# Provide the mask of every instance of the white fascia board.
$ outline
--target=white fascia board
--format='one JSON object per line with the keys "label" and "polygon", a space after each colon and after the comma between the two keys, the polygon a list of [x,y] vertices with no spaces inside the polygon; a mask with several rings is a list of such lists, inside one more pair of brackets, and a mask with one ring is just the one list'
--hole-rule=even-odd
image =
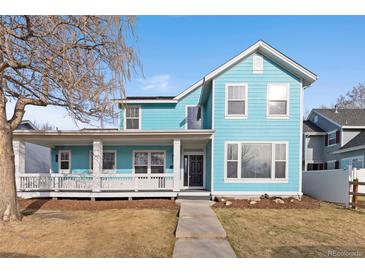
{"label": "white fascia board", "polygon": [[365,149],[365,145],[360,145],[362,146],[357,146],[345,149],[341,149],[331,153],[335,154],[339,154],[347,152],[355,151],[358,150]]}
{"label": "white fascia board", "polygon": [[304,86],[308,86],[318,79],[319,77],[310,71],[306,69],[275,49],[269,45],[262,41],[258,41],[258,42],[251,46],[250,47],[231,59],[208,74],[201,80],[196,83],[175,97],[174,99],[178,100],[180,99],[201,85],[206,81],[208,81],[215,77],[222,72],[241,60],[246,57],[258,50],[261,50],[264,54],[275,57],[281,60],[286,63],[297,71],[298,73],[294,73],[301,78],[305,79],[308,84]]}
{"label": "white fascia board", "polygon": [[179,94],[173,99],[175,100],[179,100],[188,94],[192,91],[204,84],[204,78],[202,79],[191,86]]}
{"label": "white fascia board", "polygon": [[139,104],[148,103],[176,103],[179,101],[174,99],[168,100],[126,100],[128,99],[124,100],[123,99],[121,100],[116,101],[119,103]]}

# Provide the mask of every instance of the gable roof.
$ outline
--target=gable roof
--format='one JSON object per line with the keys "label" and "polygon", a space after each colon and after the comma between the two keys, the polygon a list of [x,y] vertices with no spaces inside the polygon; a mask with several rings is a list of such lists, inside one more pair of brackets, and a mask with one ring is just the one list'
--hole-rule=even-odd
{"label": "gable roof", "polygon": [[325,134],[324,130],[323,130],[315,124],[309,120],[304,120],[303,123],[303,133],[312,133],[321,134]]}
{"label": "gable roof", "polygon": [[206,75],[199,81],[195,83],[191,86],[175,97],[176,101],[180,99],[188,94],[205,83],[211,80],[218,75],[229,68],[248,56],[253,53],[257,51],[264,55],[268,57],[273,61],[289,71],[299,78],[303,80],[303,87],[306,87],[310,85],[316,80],[318,79],[318,76],[306,68],[297,63],[293,60],[285,55],[262,40],[260,40],[245,50],[222,65],[218,67]]}
{"label": "gable roof", "polygon": [[338,108],[336,112],[336,109],[313,109],[313,112],[317,113],[323,116],[328,120],[335,123],[344,128],[365,128],[365,109],[342,109]]}
{"label": "gable roof", "polygon": [[318,76],[308,69],[302,66],[290,58],[268,44],[262,40],[260,40],[237,55],[207,74],[201,79],[174,97],[166,96],[166,98],[163,96],[145,96],[127,97],[126,99],[116,100],[131,103],[176,103],[191,92],[207,83],[220,74],[251,54],[258,52],[266,56],[279,65],[287,70],[300,79],[302,79],[303,87],[311,85],[314,81],[318,79]]}
{"label": "gable roof", "polygon": [[362,131],[341,148],[342,149],[350,148],[358,146],[365,145],[365,130],[362,130]]}

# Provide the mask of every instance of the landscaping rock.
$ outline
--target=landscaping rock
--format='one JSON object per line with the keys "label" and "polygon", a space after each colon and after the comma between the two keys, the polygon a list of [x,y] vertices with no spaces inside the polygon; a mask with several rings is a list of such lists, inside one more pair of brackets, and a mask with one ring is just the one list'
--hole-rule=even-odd
{"label": "landscaping rock", "polygon": [[225,205],[228,206],[232,205],[232,202],[230,201],[226,201]]}
{"label": "landscaping rock", "polygon": [[254,201],[250,201],[249,204],[252,205],[256,204],[257,202],[253,200]]}
{"label": "landscaping rock", "polygon": [[285,203],[284,200],[280,199],[281,198],[277,198],[273,201],[276,203],[283,204]]}

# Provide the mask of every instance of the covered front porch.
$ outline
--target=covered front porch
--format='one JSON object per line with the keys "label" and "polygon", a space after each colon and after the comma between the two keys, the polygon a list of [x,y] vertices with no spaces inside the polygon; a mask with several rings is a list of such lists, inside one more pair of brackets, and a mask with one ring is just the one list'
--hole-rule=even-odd
{"label": "covered front porch", "polygon": [[[18,196],[26,198],[33,197],[115,198],[122,197],[170,197],[202,195],[210,195],[211,184],[210,180],[211,168],[211,130],[184,131],[186,130],[160,132],[154,131],[143,131],[93,130],[63,131],[37,131],[24,130],[14,132],[14,145],[16,168],[16,180]],[[51,149],[51,168],[49,173],[25,173],[25,142],[46,146]]]}

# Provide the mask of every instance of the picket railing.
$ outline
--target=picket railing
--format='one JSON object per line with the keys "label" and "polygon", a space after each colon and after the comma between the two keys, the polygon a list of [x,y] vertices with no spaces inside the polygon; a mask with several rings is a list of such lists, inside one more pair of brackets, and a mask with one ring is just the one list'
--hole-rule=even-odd
{"label": "picket railing", "polygon": [[17,191],[71,191],[91,191],[95,192],[106,191],[141,191],[152,190],[172,190],[173,186],[174,178],[173,174],[150,174],[146,175],[128,174],[101,174],[97,176],[90,174],[20,174],[17,180]]}

